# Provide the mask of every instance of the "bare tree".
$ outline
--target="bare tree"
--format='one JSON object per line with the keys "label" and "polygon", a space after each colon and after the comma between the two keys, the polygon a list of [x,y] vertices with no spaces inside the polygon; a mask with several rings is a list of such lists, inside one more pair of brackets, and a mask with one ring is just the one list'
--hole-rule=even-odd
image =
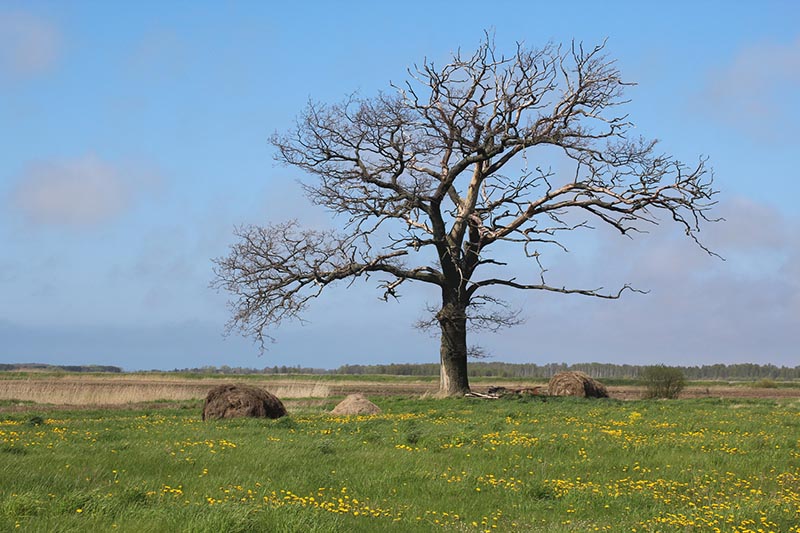
{"label": "bare tree", "polygon": [[[656,143],[628,137],[632,124],[619,110],[625,85],[614,63],[603,54],[604,44],[590,49],[550,45],[538,50],[519,45],[511,56],[500,55],[488,34],[473,55],[456,54],[441,68],[428,61],[410,70],[408,81],[372,98],[352,96],[336,106],[311,102],[288,133],[272,137],[279,161],[306,171],[315,179],[303,186],[310,201],[345,217],[342,232],[302,230],[297,222],[238,228],[229,255],[216,260],[214,286],[233,293],[231,326],[264,343],[271,330],[287,319],[297,319],[310,301],[334,282],[378,273],[384,298],[396,296],[403,283],[414,281],[437,285],[442,299],[433,319],[441,332],[441,392],[450,395],[467,393],[468,323],[492,328],[517,323],[517,315],[504,313],[490,291],[502,287],[617,299],[629,286],[613,291],[548,285],[539,252],[550,246],[562,247],[564,233],[608,224],[626,236],[658,221],[660,214],[678,224],[701,248],[696,233],[713,205],[712,175],[702,158],[692,167],[657,151]],[[534,279],[519,279],[503,273],[505,264],[494,251],[514,247],[522,261],[533,261]],[[553,146],[573,167],[569,175],[520,164],[550,153],[544,148]]]}

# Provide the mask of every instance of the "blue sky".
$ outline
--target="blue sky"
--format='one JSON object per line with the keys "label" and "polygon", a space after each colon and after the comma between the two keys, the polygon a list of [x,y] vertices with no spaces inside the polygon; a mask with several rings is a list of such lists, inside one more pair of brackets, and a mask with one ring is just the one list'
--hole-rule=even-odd
{"label": "blue sky", "polygon": [[406,77],[406,68],[427,58],[442,63],[457,49],[477,47],[485,29],[494,30],[498,48],[511,50],[517,40],[534,47],[553,42],[608,43],[606,49],[632,86],[627,109],[641,136],[661,139],[663,149],[688,162],[708,155],[720,191],[718,213],[728,221],[704,228],[701,238],[727,261],[709,258],[667,224],[633,241],[600,231],[575,240],[572,253],[553,256],[548,264],[554,279],[585,286],[616,286],[629,282],[651,292],[611,302],[547,294],[501,295],[522,309],[526,324],[501,334],[473,336],[499,360],[514,362],[599,362],[688,364],[748,362],[800,365],[800,181],[797,168],[800,79],[800,9],[795,2],[570,2],[568,11],[554,2],[297,2],[0,2],[0,361],[117,365],[130,369],[221,365],[257,367],[280,365],[334,367],[342,364],[436,361],[439,341],[411,327],[436,296],[424,287],[412,287],[398,303],[379,301],[380,292],[364,282],[334,289],[310,307],[307,325],[288,324],[273,333],[278,340],[264,356],[248,339],[221,336],[227,319],[226,296],[209,289],[211,258],[225,254],[234,225],[298,219],[311,228],[331,225],[329,213],[307,205],[297,184],[300,171],[275,165],[269,135],[288,129],[309,99],[334,103],[356,90],[367,97]]}

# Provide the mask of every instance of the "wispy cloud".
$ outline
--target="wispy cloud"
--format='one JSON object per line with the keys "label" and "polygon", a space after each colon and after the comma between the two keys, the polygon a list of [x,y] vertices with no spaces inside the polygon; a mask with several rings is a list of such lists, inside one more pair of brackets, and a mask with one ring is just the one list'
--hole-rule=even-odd
{"label": "wispy cloud", "polygon": [[711,73],[701,96],[701,104],[706,114],[728,126],[734,127],[754,139],[771,142],[778,140],[792,129],[800,118],[800,114],[795,103],[800,94],[800,35],[790,43],[758,43],[742,49],[729,63]]}
{"label": "wispy cloud", "polygon": [[184,73],[188,56],[184,44],[176,32],[169,30],[154,30],[145,34],[128,59],[128,69],[136,75],[144,77],[150,81],[158,81],[166,79],[174,79]]}
{"label": "wispy cloud", "polygon": [[0,75],[6,75],[12,78],[19,79],[29,78],[44,73],[53,67],[57,61],[60,50],[61,36],[57,27],[49,21],[29,13],[18,11],[0,11]]}
{"label": "wispy cloud", "polygon": [[723,253],[728,250],[746,253],[753,253],[759,250],[784,248],[788,240],[794,236],[791,227],[793,223],[791,218],[773,206],[756,201],[739,195],[721,203],[717,215],[724,219],[720,224],[709,225],[708,230],[713,241],[709,244]]}
{"label": "wispy cloud", "polygon": [[11,204],[32,223],[46,225],[87,226],[105,222],[124,212],[131,204],[133,192],[120,171],[112,165],[92,154],[78,159],[55,160],[31,164],[24,171],[11,195]]}
{"label": "wispy cloud", "polygon": [[649,294],[625,293],[620,300],[612,301],[537,292],[500,295],[520,306],[528,320],[524,326],[503,331],[501,335],[472,338],[502,360],[552,361],[561,359],[572,362],[595,360],[647,364],[697,364],[753,361],[795,365],[800,337],[800,217],[775,205],[741,197],[723,198],[715,214],[727,220],[703,226],[702,241],[726,260],[709,256],[666,221],[648,234],[629,239],[598,231],[594,234],[602,243],[593,255],[565,254],[560,261],[546,263],[557,285],[592,288],[604,285],[610,292],[627,282]]}

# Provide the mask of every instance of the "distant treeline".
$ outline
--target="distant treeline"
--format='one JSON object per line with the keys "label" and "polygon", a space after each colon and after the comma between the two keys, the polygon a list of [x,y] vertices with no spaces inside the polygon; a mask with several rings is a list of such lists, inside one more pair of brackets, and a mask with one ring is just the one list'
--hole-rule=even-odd
{"label": "distant treeline", "polygon": [[[555,363],[540,365],[529,363],[520,364],[496,362],[471,362],[469,366],[469,377],[536,378],[548,379],[559,372],[568,371],[582,371],[598,379],[639,378],[648,365],[623,365],[604,363],[581,363],[577,364]],[[746,379],[757,379],[766,378],[784,380],[800,379],[800,366],[791,367],[745,363],[728,365],[720,364],[684,367],[686,366],[675,366],[684,372],[686,378],[691,380]],[[423,364],[359,365],[346,365],[338,368],[334,373],[345,374],[384,374],[428,376],[439,374],[439,364]]]}
{"label": "distant treeline", "polygon": [[[581,371],[599,379],[638,379],[648,365],[623,365],[604,363],[582,363],[578,364],[552,363],[541,365],[530,363],[521,364],[497,362],[471,362],[469,366],[469,377],[532,378],[548,379],[560,371]],[[369,365],[345,365],[333,370],[295,366],[276,366],[259,369],[224,366],[220,367],[208,366],[197,368],[175,369],[171,372],[210,374],[285,374],[358,375],[379,374],[405,376],[438,376],[440,369],[438,363]],[[800,380],[800,366],[791,367],[745,363],[743,364],[720,364],[697,366],[677,366],[689,380],[749,380],[766,378],[781,380]]]}
{"label": "distant treeline", "polygon": [[49,371],[80,372],[119,373],[123,371],[121,367],[106,365],[55,365],[35,363],[17,363],[13,364],[0,364],[0,371]]}
{"label": "distant treeline", "polygon": [[[548,379],[561,371],[581,371],[599,379],[638,379],[648,365],[623,365],[604,363],[582,363],[578,364],[552,363],[541,365],[531,363],[471,362],[469,366],[469,377],[528,378]],[[168,372],[181,373],[240,375],[255,374],[367,375],[374,374],[405,376],[439,376],[439,363],[403,364],[377,365],[344,365],[332,370],[286,365],[267,367],[261,369],[224,366],[207,366],[195,368],[174,369]],[[757,379],[800,380],[800,366],[792,367],[745,363],[741,364],[720,364],[697,366],[677,366],[689,380],[753,380]],[[0,371],[102,372],[117,373],[124,372],[120,367],[105,365],[54,365],[34,363],[18,363],[14,364],[0,364]],[[152,372],[163,372],[163,370],[152,370]]]}

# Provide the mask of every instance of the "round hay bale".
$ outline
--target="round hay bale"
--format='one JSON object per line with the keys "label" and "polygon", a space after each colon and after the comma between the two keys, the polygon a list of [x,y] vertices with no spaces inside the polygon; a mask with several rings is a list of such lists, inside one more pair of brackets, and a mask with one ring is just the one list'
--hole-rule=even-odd
{"label": "round hay bale", "polygon": [[549,382],[548,387],[549,396],[573,396],[593,398],[608,398],[608,393],[606,387],[601,383],[595,380],[585,373],[577,371],[560,372],[553,376]]}
{"label": "round hay bale", "polygon": [[377,414],[381,412],[381,409],[376,405],[370,401],[363,395],[359,393],[349,395],[332,410],[330,414],[337,415],[364,415]]}
{"label": "round hay bale", "polygon": [[260,388],[247,385],[226,384],[218,386],[209,391],[204,403],[202,418],[204,420],[244,417],[270,418],[275,419],[286,415],[287,411],[281,401],[274,395]]}

